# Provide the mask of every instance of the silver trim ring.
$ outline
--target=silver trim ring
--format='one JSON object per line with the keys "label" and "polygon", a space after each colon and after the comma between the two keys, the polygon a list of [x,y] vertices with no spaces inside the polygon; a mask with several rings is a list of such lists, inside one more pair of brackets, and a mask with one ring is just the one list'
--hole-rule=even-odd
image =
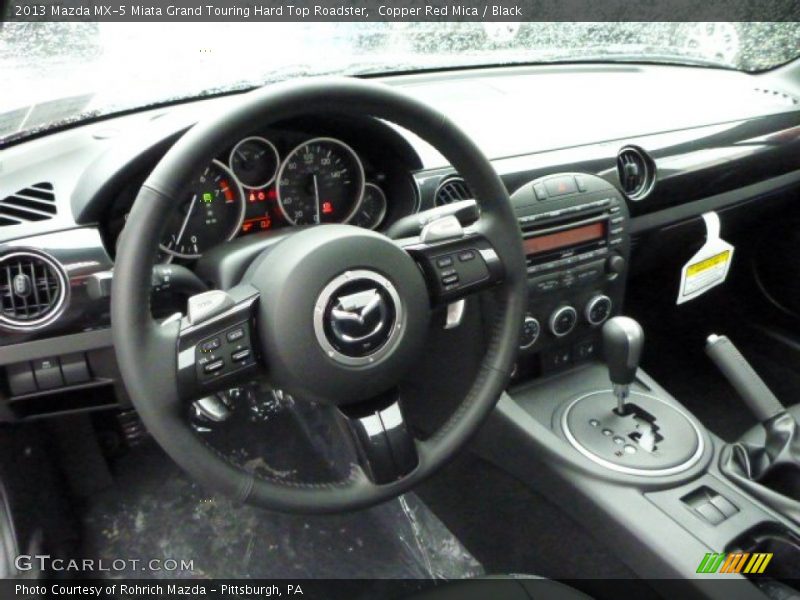
{"label": "silver trim ring", "polygon": [[[379,227],[385,218],[388,211],[388,200],[384,191],[377,185],[373,183],[366,183],[364,187],[364,192],[362,195],[362,201],[359,205],[359,209],[363,205],[367,192],[367,188],[374,188],[382,199],[382,208],[378,218],[369,227],[369,229],[374,230]],[[350,218],[350,222],[355,215],[357,212]]]}
{"label": "silver trim ring", "polygon": [[535,344],[539,337],[541,333],[541,326],[539,322],[536,318],[529,314],[523,319],[523,328],[527,323],[532,322],[536,323],[537,329],[537,333],[529,343],[525,344],[521,344],[519,348],[522,350],[526,350]]}
{"label": "silver trim ring", "polygon": [[[250,136],[240,140],[231,150],[228,161],[228,165],[232,174],[243,188],[252,189],[261,189],[267,187],[275,181],[281,162],[279,153],[275,145],[269,139],[259,136]],[[245,184],[237,175],[233,165],[233,161],[234,155],[241,144],[254,141],[266,144],[270,148],[274,154],[275,160],[275,169],[269,179],[263,184],[253,186]]]}
{"label": "silver trim ring", "polygon": [[30,321],[18,321],[7,317],[0,313],[0,326],[5,329],[15,331],[31,331],[43,328],[57,320],[63,313],[66,307],[70,292],[69,279],[63,266],[55,258],[40,250],[30,250],[18,249],[0,256],[0,263],[15,257],[24,257],[37,259],[46,263],[52,268],[59,283],[59,290],[57,299],[50,311],[41,317]]}
{"label": "silver trim ring", "polygon": [[281,197],[281,181],[285,169],[291,157],[298,151],[305,146],[316,143],[322,142],[335,144],[340,146],[350,153],[355,160],[359,171],[359,191],[352,210],[341,222],[347,224],[355,214],[363,201],[365,186],[365,172],[362,161],[356,152],[348,145],[339,139],[330,137],[317,137],[305,141],[294,148],[287,154],[280,166],[277,176],[276,186],[277,205],[281,213],[288,223],[292,225],[297,225],[294,219],[290,218],[283,205],[283,201]]}
{"label": "silver trim ring", "polygon": [[[570,305],[566,305],[561,307],[552,313],[549,319],[549,323],[548,323],[551,333],[558,338],[564,337],[570,334],[576,327],[578,319],[578,315],[576,309]],[[571,327],[566,331],[562,333],[556,332],[555,323],[559,316],[564,312],[568,312],[571,311],[574,316],[574,321]]]}
{"label": "silver trim ring", "polygon": [[617,472],[633,475],[638,475],[650,477],[665,476],[680,473],[694,466],[700,459],[704,451],[704,440],[701,432],[694,422],[685,411],[657,396],[631,391],[630,396],[646,397],[660,402],[675,410],[687,419],[697,435],[698,445],[696,452],[685,462],[679,465],[663,469],[642,469],[624,466],[613,463],[594,454],[579,443],[568,427],[568,421],[569,413],[576,404],[585,398],[598,394],[613,394],[613,390],[599,390],[582,395],[571,402],[564,412],[561,419],[562,429],[570,444],[581,454],[596,464]]}
{"label": "silver trim ring", "polygon": [[[613,308],[613,302],[607,295],[601,294],[593,297],[587,304],[584,311],[584,316],[589,324],[596,326],[600,325],[608,319],[612,312]],[[608,301],[609,308],[605,317],[598,321],[593,321],[590,316],[593,309],[597,303],[604,300]]]}
{"label": "silver trim ring", "polygon": [[[210,163],[221,169],[230,176],[232,184],[234,184],[239,196],[240,214],[236,225],[228,236],[218,243],[228,242],[235,238],[241,229],[246,213],[246,201],[243,189],[240,183],[231,170],[225,164],[215,158]],[[195,254],[184,254],[170,249],[159,242],[159,249],[168,254],[179,258],[190,259],[200,258],[203,253]]]}
{"label": "silver trim ring", "polygon": [[[388,356],[397,346],[402,337],[406,322],[406,314],[395,286],[385,277],[376,272],[364,269],[347,270],[333,279],[322,289],[314,306],[313,323],[314,331],[318,342],[328,357],[335,361],[348,366],[361,366],[374,364]],[[394,303],[395,317],[394,323],[385,342],[371,354],[360,357],[351,357],[340,352],[330,343],[325,332],[323,320],[326,308],[331,298],[344,284],[360,280],[369,280],[379,285],[387,292]]]}

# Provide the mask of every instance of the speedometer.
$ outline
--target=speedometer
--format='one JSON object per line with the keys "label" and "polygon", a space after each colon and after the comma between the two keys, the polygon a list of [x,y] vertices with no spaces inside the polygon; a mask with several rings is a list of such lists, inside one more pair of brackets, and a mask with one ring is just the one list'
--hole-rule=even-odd
{"label": "speedometer", "polygon": [[190,191],[170,218],[161,241],[161,249],[170,254],[184,258],[199,258],[204,251],[218,244],[232,239],[238,232],[244,217],[245,203],[243,191],[231,172],[222,162],[215,160],[190,185]]}
{"label": "speedometer", "polygon": [[321,223],[347,222],[356,212],[362,200],[365,182],[363,165],[353,150],[341,141],[331,138],[314,138],[303,143],[290,152],[281,166],[277,179],[277,199],[280,210],[289,223],[297,225]]}

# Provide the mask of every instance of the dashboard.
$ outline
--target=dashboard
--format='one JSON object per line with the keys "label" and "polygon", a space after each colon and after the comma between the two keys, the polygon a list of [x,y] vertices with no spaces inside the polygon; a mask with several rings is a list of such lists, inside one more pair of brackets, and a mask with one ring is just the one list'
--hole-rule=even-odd
{"label": "dashboard", "polygon": [[[387,155],[380,135],[359,136],[324,123],[304,130],[290,127],[255,130],[229,147],[223,148],[194,179],[165,227],[161,242],[162,260],[195,261],[213,247],[240,237],[292,227],[331,223],[343,223],[374,230],[382,230],[398,219],[417,211],[418,201],[410,171],[404,169],[405,161]],[[125,184],[103,219],[104,232],[113,253],[136,195],[148,171],[144,169]]]}
{"label": "dashboard", "polygon": [[[605,219],[601,237],[612,247],[617,215],[595,215],[591,203],[613,199],[623,216],[625,242],[619,252],[633,274],[703,240],[702,212],[717,210],[726,235],[739,225],[747,231],[753,219],[784,208],[800,191],[800,88],[780,74],[751,75],[709,69],[623,65],[506,68],[388,77],[383,81],[434,106],[460,125],[491,161],[511,195],[520,219],[542,218],[553,227],[564,228],[557,211],[585,207],[588,217]],[[100,407],[110,396],[85,391],[110,386],[124,399],[116,374],[110,330],[109,300],[117,242],[142,184],[165,153],[194,123],[238,100],[236,94],[141,111],[51,133],[5,148],[0,157],[0,421],[26,419],[61,411]],[[365,116],[356,119],[334,114],[316,114],[266,127],[257,125],[230,146],[216,149],[163,226],[159,273],[154,272],[152,306],[163,316],[182,307],[180,281],[189,273],[212,287],[236,283],[236,273],[221,272],[226,281],[217,281],[203,267],[223,245],[280,238],[283,232],[320,223],[346,223],[383,232],[405,216],[472,196],[463,178],[425,141],[394,125]],[[585,350],[597,294],[607,296],[614,310],[621,310],[625,291],[622,277],[603,288],[592,279],[598,257],[556,271],[533,263],[572,260],[571,248],[542,247],[540,220],[530,235],[532,268],[537,270],[526,334],[531,336],[523,356],[544,355],[555,338],[574,355]],[[598,178],[597,198],[557,196],[542,203],[530,183],[563,173]],[[14,304],[14,275],[30,271],[40,303]],[[570,333],[559,337],[560,320],[552,318],[566,300],[572,303],[579,322]],[[564,229],[571,235],[588,234],[574,243],[599,244],[594,230]],[[552,352],[554,367],[566,355]]]}

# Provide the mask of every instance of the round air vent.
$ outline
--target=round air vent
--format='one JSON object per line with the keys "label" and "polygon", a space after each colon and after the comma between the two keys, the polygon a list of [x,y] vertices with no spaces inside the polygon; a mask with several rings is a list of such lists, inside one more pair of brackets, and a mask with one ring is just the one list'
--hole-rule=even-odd
{"label": "round air vent", "polygon": [[652,191],[656,178],[655,163],[644,150],[630,146],[620,150],[617,159],[617,165],[619,180],[623,191],[629,199],[636,201],[644,199]]}
{"label": "round air vent", "polygon": [[66,274],[60,265],[52,258],[42,253],[25,250],[11,252],[0,257],[0,326],[16,330],[28,330],[42,327],[50,323],[59,316],[65,304],[68,289]]}
{"label": "round air vent", "polygon": [[461,177],[455,176],[451,176],[443,179],[436,189],[434,196],[434,201],[436,206],[442,206],[454,202],[473,199],[474,197],[466,183]]}

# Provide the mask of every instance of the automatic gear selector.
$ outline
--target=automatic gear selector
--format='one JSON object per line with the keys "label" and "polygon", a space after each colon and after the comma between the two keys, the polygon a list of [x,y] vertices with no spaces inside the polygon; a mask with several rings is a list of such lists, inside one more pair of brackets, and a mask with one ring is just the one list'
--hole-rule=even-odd
{"label": "automatic gear selector", "polygon": [[562,429],[569,442],[580,452],[593,461],[610,469],[631,474],[654,476],[676,473],[687,469],[700,459],[703,449],[702,437],[696,424],[683,410],[641,386],[643,392],[633,389],[644,343],[644,334],[640,325],[630,317],[614,317],[603,326],[603,354],[609,370],[611,389],[592,391],[576,398],[568,404],[561,417]]}

